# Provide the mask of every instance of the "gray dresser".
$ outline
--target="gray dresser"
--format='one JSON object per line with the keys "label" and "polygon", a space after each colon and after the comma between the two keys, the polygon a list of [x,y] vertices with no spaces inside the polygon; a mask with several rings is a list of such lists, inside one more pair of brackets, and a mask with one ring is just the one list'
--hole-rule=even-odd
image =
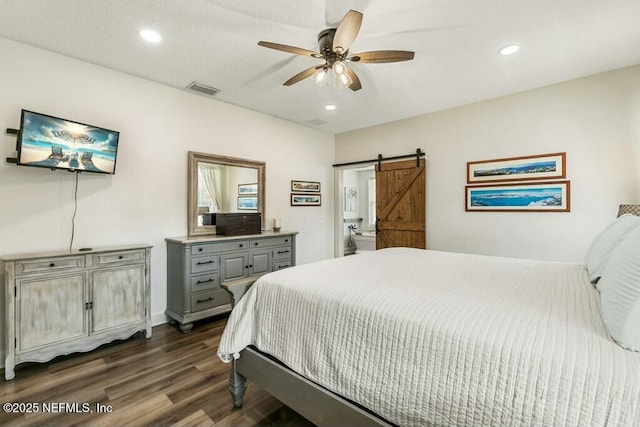
{"label": "gray dresser", "polygon": [[139,331],[144,331],[148,339],[151,335],[150,298],[150,267],[151,245],[130,245],[83,251],[59,251],[5,256],[1,258],[4,267],[5,283],[5,379],[14,379],[14,365],[24,362],[45,362],[56,356],[82,351],[87,351],[114,340],[127,338]]}
{"label": "gray dresser", "polygon": [[224,288],[231,286],[249,286],[261,275],[295,265],[295,239],[297,232],[284,232],[269,232],[240,236],[230,236],[216,235],[192,238],[167,238],[167,309],[165,313],[171,321],[179,322],[181,331],[187,332],[192,329],[194,321],[231,311],[231,295]]}

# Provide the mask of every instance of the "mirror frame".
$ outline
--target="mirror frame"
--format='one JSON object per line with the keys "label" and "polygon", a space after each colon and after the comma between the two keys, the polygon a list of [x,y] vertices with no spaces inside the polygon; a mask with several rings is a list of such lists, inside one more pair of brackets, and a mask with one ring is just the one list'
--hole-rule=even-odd
{"label": "mirror frame", "polygon": [[198,176],[198,162],[211,163],[249,168],[253,168],[257,170],[258,189],[258,212],[262,213],[261,218],[261,227],[264,231],[265,225],[265,170],[266,166],[265,162],[255,161],[246,159],[215,155],[204,153],[188,151],[188,199],[187,203],[188,219],[188,237],[216,234],[216,225],[206,225],[198,226],[197,216],[198,188],[197,176]]}

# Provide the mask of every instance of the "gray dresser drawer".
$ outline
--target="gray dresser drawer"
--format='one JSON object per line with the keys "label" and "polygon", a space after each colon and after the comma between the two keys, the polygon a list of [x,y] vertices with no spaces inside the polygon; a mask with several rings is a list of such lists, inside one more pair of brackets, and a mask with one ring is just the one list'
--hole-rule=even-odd
{"label": "gray dresser drawer", "polygon": [[292,248],[289,246],[285,246],[281,247],[277,247],[273,249],[273,256],[275,261],[284,260],[290,260],[292,257]]}
{"label": "gray dresser drawer", "polygon": [[222,289],[213,290],[199,293],[191,295],[191,311],[194,312],[201,310],[203,310],[230,303],[230,296],[228,292]]}
{"label": "gray dresser drawer", "polygon": [[202,275],[192,276],[191,279],[191,292],[197,292],[202,290],[213,289],[219,287],[219,276],[217,271],[211,273]]}
{"label": "gray dresser drawer", "polygon": [[145,249],[139,250],[123,251],[115,252],[97,253],[92,255],[92,266],[108,265],[121,264],[133,262],[144,262],[145,258]]}
{"label": "gray dresser drawer", "polygon": [[71,256],[42,259],[28,260],[24,260],[16,262],[15,271],[16,275],[41,272],[81,269],[85,267],[85,255],[79,255],[77,256]]}
{"label": "gray dresser drawer", "polygon": [[218,255],[214,254],[209,255],[196,257],[191,258],[191,273],[194,274],[200,273],[217,270],[218,268]]}
{"label": "gray dresser drawer", "polygon": [[272,246],[286,245],[290,244],[292,239],[291,236],[285,236],[281,237],[271,237],[267,238],[255,239],[250,240],[249,245],[251,249],[255,248],[274,247]]}
{"label": "gray dresser drawer", "polygon": [[287,268],[292,266],[292,262],[291,260],[288,260],[284,261],[278,261],[274,262],[274,271],[277,271],[282,269]]}
{"label": "gray dresser drawer", "polygon": [[249,248],[249,240],[233,240],[235,241],[219,242],[212,244],[192,245],[192,256],[197,256],[201,254],[214,253],[225,252],[237,250],[245,250]]}

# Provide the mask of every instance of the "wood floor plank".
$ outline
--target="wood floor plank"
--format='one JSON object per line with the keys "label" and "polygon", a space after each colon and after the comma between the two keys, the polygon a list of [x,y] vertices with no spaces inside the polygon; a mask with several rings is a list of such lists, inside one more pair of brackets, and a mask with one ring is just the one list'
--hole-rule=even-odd
{"label": "wood floor plank", "polygon": [[[153,327],[152,338],[137,337],[104,345],[93,351],[58,357],[47,363],[26,363],[17,366],[15,380],[0,383],[0,401],[26,404],[38,403],[41,411],[29,414],[0,412],[0,426],[44,426],[68,427],[75,426],[212,426],[220,427],[293,426],[313,427],[308,421],[253,384],[249,383],[243,408],[233,408],[228,389],[229,364],[224,363],[217,357],[216,352],[226,321],[225,315],[197,322],[192,332],[183,335],[176,326],[166,324]],[[98,408],[111,408],[111,412],[99,413]],[[83,404],[89,405],[90,411],[82,412]],[[52,410],[56,403],[62,404],[57,411]],[[78,406],[81,410],[73,412],[75,402]],[[43,411],[43,404],[48,404],[49,410]],[[64,402],[70,404],[65,410]]]}

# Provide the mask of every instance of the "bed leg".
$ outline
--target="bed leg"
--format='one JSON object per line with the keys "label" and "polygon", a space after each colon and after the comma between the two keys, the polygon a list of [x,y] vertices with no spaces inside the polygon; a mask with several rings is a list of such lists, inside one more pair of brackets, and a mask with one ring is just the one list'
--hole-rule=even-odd
{"label": "bed leg", "polygon": [[244,395],[246,390],[246,378],[237,372],[236,365],[236,360],[232,360],[232,367],[229,382],[229,390],[231,394],[233,404],[236,409],[242,406],[243,402]]}

